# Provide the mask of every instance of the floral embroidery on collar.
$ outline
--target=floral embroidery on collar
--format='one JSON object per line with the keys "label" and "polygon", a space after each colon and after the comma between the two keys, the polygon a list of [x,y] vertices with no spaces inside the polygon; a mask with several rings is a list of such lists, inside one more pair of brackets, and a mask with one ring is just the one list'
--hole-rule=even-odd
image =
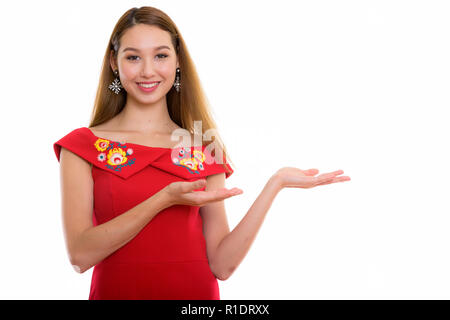
{"label": "floral embroidery on collar", "polygon": [[191,156],[190,148],[188,146],[187,148],[183,147],[179,151],[176,157],[172,159],[173,164],[187,168],[190,173],[195,173],[199,174],[200,172],[204,170],[204,166],[203,162],[205,161],[206,157],[202,151],[194,150],[193,152],[193,156]]}
{"label": "floral embroidery on collar", "polygon": [[94,144],[95,148],[100,152],[97,157],[98,162],[106,162],[105,166],[110,169],[117,171],[121,171],[121,168],[125,166],[130,166],[134,164],[136,160],[135,158],[131,159],[127,157],[133,154],[133,148],[127,148],[127,146],[122,144],[119,142],[114,142],[104,139],[98,138]]}

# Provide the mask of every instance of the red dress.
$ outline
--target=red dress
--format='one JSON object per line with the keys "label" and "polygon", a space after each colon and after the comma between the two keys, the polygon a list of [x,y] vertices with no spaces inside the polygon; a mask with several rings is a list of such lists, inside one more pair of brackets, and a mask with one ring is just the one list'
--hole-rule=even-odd
{"label": "red dress", "polygon": [[[210,268],[206,253],[206,245],[198,206],[174,205],[161,211],[130,241],[94,266],[91,283],[89,299],[168,299],[173,300],[196,299],[220,300],[218,282]],[[179,181],[194,181],[210,175],[225,172],[227,178],[234,172],[227,162],[227,170],[219,163],[214,161],[207,146],[174,149],[143,146],[138,144],[117,142],[97,137],[88,127],[81,127],[72,131],[53,144],[54,150],[59,162],[61,146],[68,149],[92,164],[92,175],[94,183],[93,226],[102,224],[129,210],[159,191],[172,182]]]}

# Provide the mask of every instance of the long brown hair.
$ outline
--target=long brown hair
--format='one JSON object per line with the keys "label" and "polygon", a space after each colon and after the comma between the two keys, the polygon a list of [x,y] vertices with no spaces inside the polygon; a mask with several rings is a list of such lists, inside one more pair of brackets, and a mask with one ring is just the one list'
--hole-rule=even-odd
{"label": "long brown hair", "polygon": [[179,126],[187,130],[192,134],[194,130],[194,121],[201,121],[202,135],[209,129],[213,129],[214,135],[210,143],[215,142],[223,152],[224,168],[228,171],[225,164],[229,162],[234,165],[229,159],[225,146],[217,130],[217,126],[211,114],[208,100],[202,88],[194,63],[190,56],[182,36],[175,24],[168,15],[156,8],[147,6],[131,8],[122,15],[115,26],[110,38],[103,60],[100,77],[89,127],[93,127],[109,120],[122,111],[125,106],[127,94],[124,89],[118,94],[113,93],[108,87],[115,78],[110,63],[111,50],[116,58],[120,47],[120,39],[126,30],[138,24],[145,24],[155,26],[170,33],[172,43],[179,60],[181,92],[177,92],[173,86],[166,95],[168,112],[172,120]]}

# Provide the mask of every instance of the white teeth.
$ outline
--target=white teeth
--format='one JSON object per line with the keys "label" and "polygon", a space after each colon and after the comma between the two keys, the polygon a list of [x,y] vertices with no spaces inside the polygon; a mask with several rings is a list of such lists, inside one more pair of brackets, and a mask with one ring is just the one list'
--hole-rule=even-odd
{"label": "white teeth", "polygon": [[139,83],[139,85],[145,88],[148,88],[156,86],[158,83],[157,81],[156,83],[150,84]]}

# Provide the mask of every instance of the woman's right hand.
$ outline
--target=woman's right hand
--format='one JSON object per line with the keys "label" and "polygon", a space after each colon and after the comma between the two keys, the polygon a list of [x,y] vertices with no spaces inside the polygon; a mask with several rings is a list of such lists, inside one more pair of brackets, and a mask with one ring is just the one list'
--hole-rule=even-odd
{"label": "woman's right hand", "polygon": [[241,189],[237,188],[227,189],[228,188],[223,188],[211,191],[194,191],[198,189],[203,189],[206,185],[206,179],[200,179],[192,182],[182,181],[173,182],[166,186],[162,191],[165,192],[171,205],[180,205],[203,206],[209,203],[223,200],[236,195],[243,193]]}

